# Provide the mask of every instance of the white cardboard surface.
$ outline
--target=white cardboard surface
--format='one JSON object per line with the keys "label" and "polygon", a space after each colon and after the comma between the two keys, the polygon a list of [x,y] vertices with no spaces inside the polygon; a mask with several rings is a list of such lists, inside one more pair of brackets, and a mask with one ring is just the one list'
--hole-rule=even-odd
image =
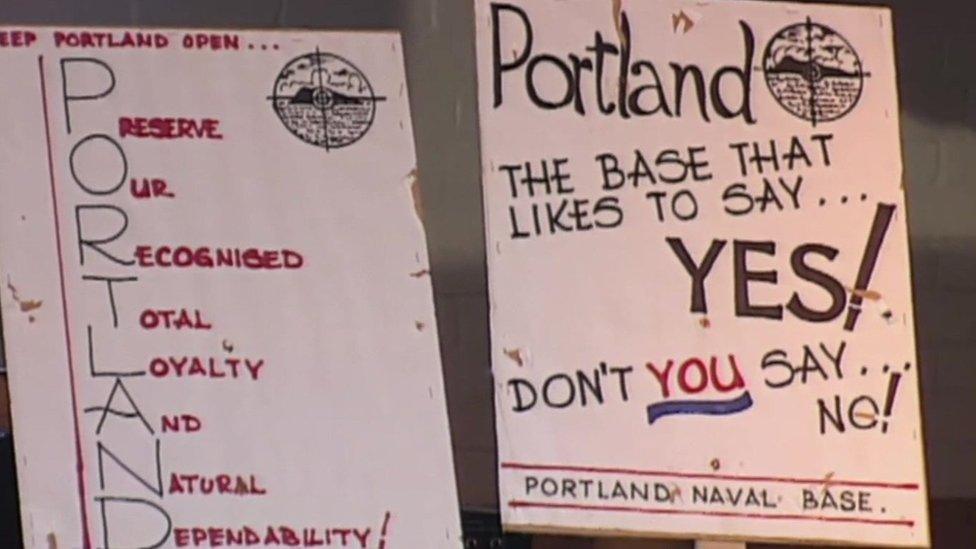
{"label": "white cardboard surface", "polygon": [[[0,30],[3,100],[0,104],[0,255],[3,314],[12,391],[23,520],[27,547],[233,547],[232,540],[253,546],[400,547],[459,547],[461,537],[424,231],[415,202],[416,164],[399,35],[391,32],[260,32],[6,27]],[[186,311],[191,326],[165,327],[160,311]],[[226,250],[231,265],[210,266],[201,248]],[[136,198],[153,178],[167,182],[157,197]],[[136,278],[112,283],[116,323],[108,283],[88,276]]]}
{"label": "white cardboard surface", "polygon": [[[504,526],[510,530],[921,546],[929,542],[905,202],[902,189],[896,80],[890,12],[877,8],[753,2],[478,0],[476,6],[479,89],[501,500]],[[691,272],[699,270],[711,249],[713,259],[695,300]]]}

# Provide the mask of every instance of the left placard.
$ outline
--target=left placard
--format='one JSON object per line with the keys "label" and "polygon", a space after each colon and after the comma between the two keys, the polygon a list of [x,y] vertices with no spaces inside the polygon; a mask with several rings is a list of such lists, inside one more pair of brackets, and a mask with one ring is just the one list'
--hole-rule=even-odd
{"label": "left placard", "polygon": [[261,546],[369,548],[460,548],[460,523],[400,35],[392,32],[288,32],[51,28],[0,28],[0,262],[2,314],[11,387],[25,546],[91,548]]}

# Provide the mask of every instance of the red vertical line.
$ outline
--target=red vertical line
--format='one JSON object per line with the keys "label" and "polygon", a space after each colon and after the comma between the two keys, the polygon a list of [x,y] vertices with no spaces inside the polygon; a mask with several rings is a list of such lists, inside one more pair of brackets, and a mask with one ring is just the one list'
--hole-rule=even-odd
{"label": "red vertical line", "polygon": [[54,166],[44,67],[43,56],[38,56],[38,63],[44,120],[51,193],[53,208],[60,281],[61,297],[64,320],[64,332],[66,345],[71,396],[72,411],[75,439],[76,467],[77,473],[84,549],[91,549],[91,542],[88,529],[87,502],[84,474],[85,470],[84,466],[79,423],[77,411],[77,390],[74,372],[73,356],[70,332],[65,280],[65,273],[61,239],[58,205],[56,189]]}

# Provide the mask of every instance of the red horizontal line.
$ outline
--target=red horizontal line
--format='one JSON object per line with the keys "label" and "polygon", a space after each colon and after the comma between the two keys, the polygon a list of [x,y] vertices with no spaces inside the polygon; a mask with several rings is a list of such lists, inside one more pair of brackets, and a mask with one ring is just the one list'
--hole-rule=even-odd
{"label": "red horizontal line", "polygon": [[770,482],[792,484],[802,484],[825,485],[902,490],[919,490],[919,485],[915,483],[894,483],[835,479],[829,478],[799,478],[764,476],[755,476],[720,474],[643,470],[619,468],[531,464],[505,462],[501,464],[501,469],[566,472],[585,473],[612,474],[674,478],[707,479],[716,480],[758,482]]}
{"label": "red horizontal line", "polygon": [[773,514],[745,513],[725,511],[700,511],[676,509],[647,508],[620,506],[608,506],[556,503],[531,502],[514,500],[509,502],[509,506],[513,508],[537,508],[628,513],[671,515],[688,515],[714,517],[728,517],[770,520],[802,520],[826,522],[867,524],[872,525],[899,526],[914,527],[914,520],[877,519],[788,514]]}

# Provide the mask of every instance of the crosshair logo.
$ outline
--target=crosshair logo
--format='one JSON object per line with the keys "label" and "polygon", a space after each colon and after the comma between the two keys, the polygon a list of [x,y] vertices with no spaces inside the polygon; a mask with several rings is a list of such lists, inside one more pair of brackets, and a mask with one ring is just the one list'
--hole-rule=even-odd
{"label": "crosshair logo", "polygon": [[315,52],[305,54],[289,61],[281,71],[276,79],[270,100],[277,115],[291,133],[305,142],[330,150],[344,147],[357,143],[369,130],[376,115],[376,104],[386,98],[376,96],[368,79],[357,67],[347,60],[334,54],[320,52],[317,47]]}
{"label": "crosshair logo", "polygon": [[863,91],[864,82],[871,74],[864,72],[859,55],[844,37],[829,27],[814,22],[808,17],[805,22],[786,27],[777,33],[767,45],[763,59],[763,70],[769,91],[783,108],[795,116],[811,122],[815,126],[819,123],[837,120],[849,114],[859,102]]}

